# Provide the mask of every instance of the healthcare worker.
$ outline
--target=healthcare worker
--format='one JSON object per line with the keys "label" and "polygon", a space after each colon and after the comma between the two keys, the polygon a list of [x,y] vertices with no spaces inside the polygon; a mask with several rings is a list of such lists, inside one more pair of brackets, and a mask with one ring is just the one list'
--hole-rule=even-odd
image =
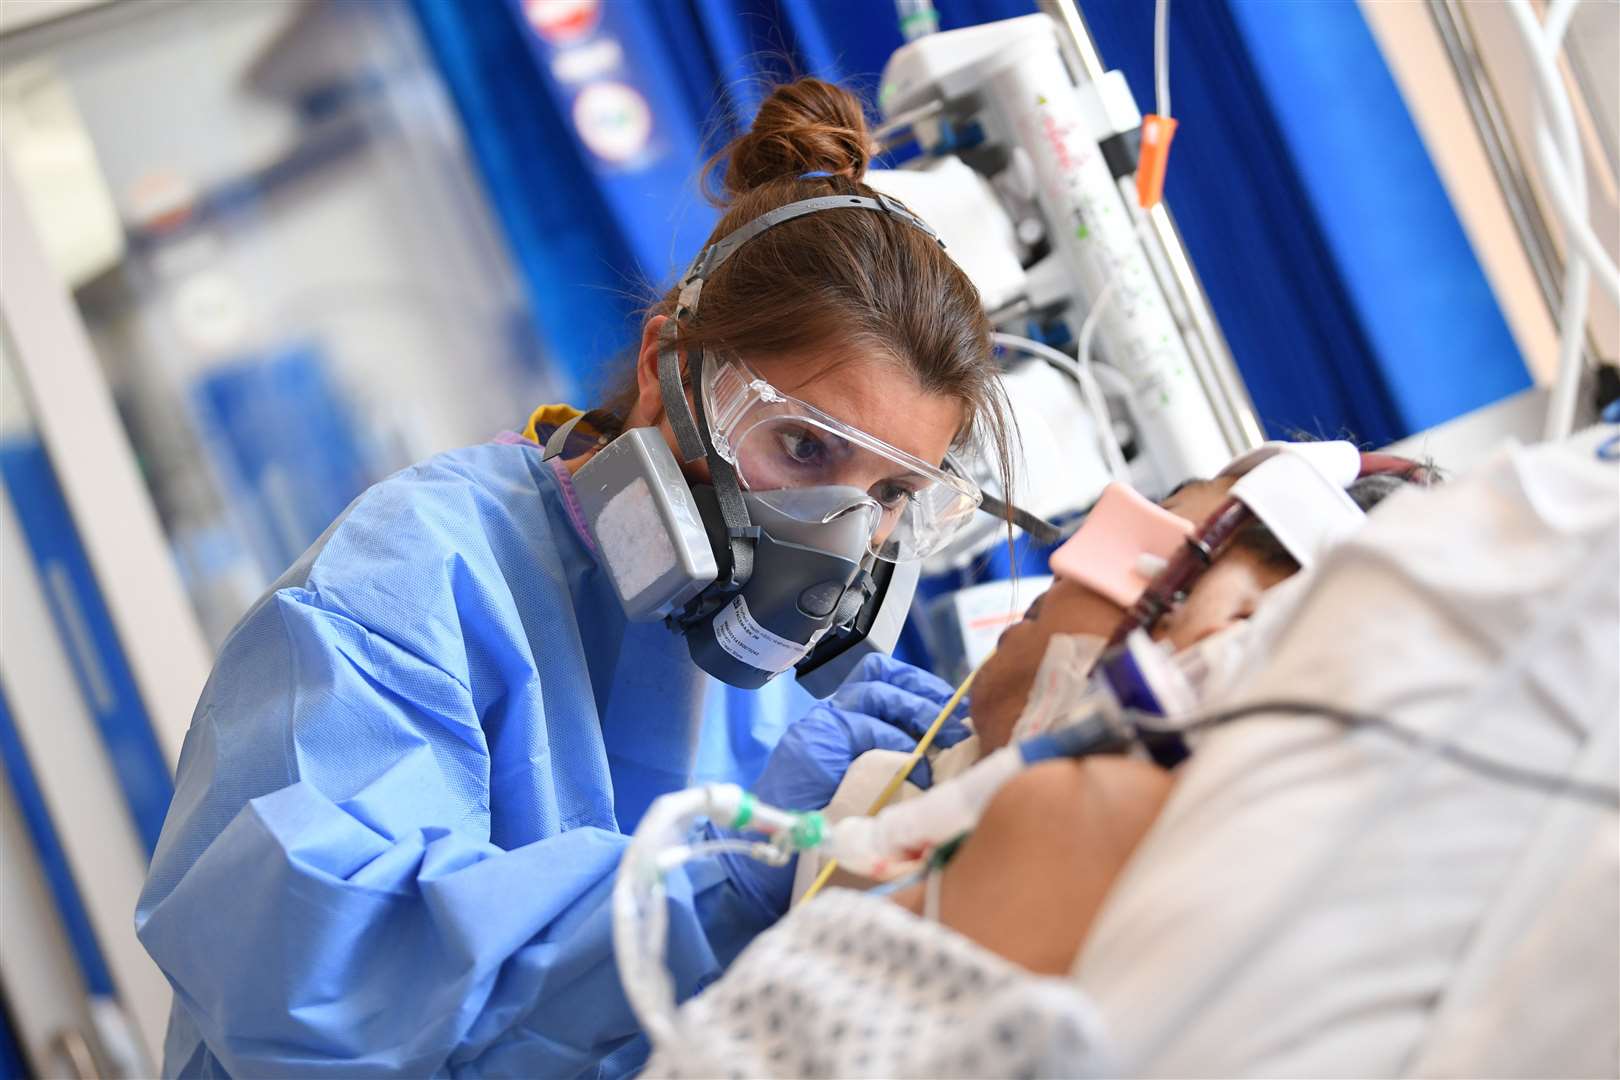
{"label": "healthcare worker", "polygon": [[[140,938],[176,991],[164,1071],[187,1075],[624,1075],[647,1054],[618,982],[609,936],[611,881],[629,833],[652,798],[687,783],[705,668],[749,659],[761,677],[785,668],[843,619],[874,561],[925,555],[980,505],[976,488],[945,467],[949,451],[983,435],[1006,456],[1005,419],[979,296],[924,224],[861,182],[871,148],[858,102],[839,88],[809,78],[777,89],[724,158],[725,214],[693,268],[651,313],[626,391],[592,414],[542,409],[525,438],[449,452],[389,478],[362,495],[249,612],[227,641],[197,708],[179,766],[176,793],[136,915]],[[884,658],[868,657],[840,691],[789,728],[757,783],[760,797],[783,806],[824,804],[851,760],[872,747],[907,749],[950,692],[939,680]],[[785,907],[792,873],[743,859],[709,859],[670,886],[670,961],[682,994],[700,988]],[[673,621],[628,621],[626,599],[670,559],[650,498],[693,499],[716,542],[719,585],[667,601]],[[680,466],[619,479],[624,497],[588,521],[580,508],[610,483],[574,484],[596,462],[650,461],[662,454]],[[786,580],[796,598],[772,631],[763,611]],[[752,567],[747,592],[728,591],[727,574]],[[844,570],[802,592],[793,576]],[[777,543],[758,523],[780,520],[793,543]]]}

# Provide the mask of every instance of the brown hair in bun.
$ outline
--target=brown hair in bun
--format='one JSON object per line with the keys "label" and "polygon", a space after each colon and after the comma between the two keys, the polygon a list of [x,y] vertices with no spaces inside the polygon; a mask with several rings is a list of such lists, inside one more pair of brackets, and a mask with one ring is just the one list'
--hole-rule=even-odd
{"label": "brown hair in bun", "polygon": [[[956,398],[964,417],[956,436],[959,447],[971,441],[993,448],[1005,490],[1011,490],[1011,425],[992,350],[989,325],[977,289],[937,242],[917,228],[880,211],[850,209],[811,214],[779,224],[744,244],[706,280],[696,314],[680,326],[677,339],[688,354],[701,348],[748,357],[802,357],[805,364],[828,365],[831,357],[862,354],[901,366],[914,376],[922,393]],[[876,196],[862,180],[876,150],[859,101],[848,91],[819,79],[805,78],[775,88],[762,104],[751,127],[710,162],[708,172],[724,212],[706,244],[711,244],[765,213],[798,200],[833,194]],[[604,408],[622,421],[637,400],[634,374],[629,382]],[[678,292],[673,288],[648,309],[648,317],[674,314]]]}
{"label": "brown hair in bun", "polygon": [[806,78],[778,87],[761,106],[749,131],[737,138],[709,163],[711,182],[723,194],[722,205],[773,180],[824,172],[859,182],[877,149],[870,135],[860,103],[851,93],[818,79]]}

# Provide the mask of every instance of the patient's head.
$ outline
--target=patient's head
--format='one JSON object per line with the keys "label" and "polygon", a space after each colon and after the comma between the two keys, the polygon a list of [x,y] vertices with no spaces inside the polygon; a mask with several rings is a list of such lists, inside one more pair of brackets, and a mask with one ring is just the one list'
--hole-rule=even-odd
{"label": "patient's head", "polygon": [[[1029,691],[1052,637],[1062,634],[1108,637],[1125,613],[1118,604],[1076,581],[1061,578],[1031,606],[1024,619],[1008,629],[974,682],[972,716],[985,751],[1005,745],[1026,704]],[[1178,652],[1251,616],[1265,591],[1293,575],[1300,567],[1265,525],[1253,520],[1238,533],[1180,603],[1176,604],[1155,627],[1153,638],[1169,642]],[[1160,502],[1164,508],[1198,526],[1224,503],[1236,477],[1189,481]],[[1347,493],[1365,511],[1407,481],[1395,476],[1367,476],[1352,484]]]}

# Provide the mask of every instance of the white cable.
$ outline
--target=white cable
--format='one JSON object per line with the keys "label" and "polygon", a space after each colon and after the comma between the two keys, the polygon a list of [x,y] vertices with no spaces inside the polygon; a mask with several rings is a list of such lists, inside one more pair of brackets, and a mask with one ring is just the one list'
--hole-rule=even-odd
{"label": "white cable", "polygon": [[[1082,323],[1077,340],[1077,366],[1087,379],[1094,380],[1091,370],[1091,358],[1092,348],[1101,318],[1117,293],[1120,277],[1114,276],[1095,300]],[[1110,458],[1110,464],[1116,479],[1128,483],[1128,475],[1122,454],[1118,454],[1117,467]],[[1109,443],[1114,443],[1110,433]]]}
{"label": "white cable", "polygon": [[1564,439],[1573,432],[1579,405],[1580,388],[1585,370],[1584,354],[1585,332],[1589,305],[1591,276],[1590,266],[1580,252],[1572,250],[1567,253],[1560,314],[1560,330],[1557,374],[1549,398],[1543,436],[1548,442]]}
{"label": "white cable", "polygon": [[[1107,413],[1105,399],[1093,372],[1092,348],[1101,320],[1118,289],[1123,273],[1118,270],[1092,303],[1081,326],[1077,339],[1077,358],[1071,358],[1060,351],[1017,335],[994,333],[992,337],[1008,347],[1021,348],[1049,361],[1075,378],[1096,424],[1105,460],[1114,479],[1126,483],[1130,482],[1129,467],[1113,435],[1112,422]],[[1140,245],[1144,233],[1152,227],[1152,217],[1138,212],[1131,236]],[[1125,399],[1140,427],[1140,416],[1135,412],[1132,394]],[[1145,261],[1146,257],[1139,249],[1137,255]]]}
{"label": "white cable", "polygon": [[1105,392],[1110,391],[1125,398],[1128,405],[1133,391],[1129,378],[1121,371],[1109,363],[1093,359],[1091,366],[1092,371],[1100,385],[1104,387]]}
{"label": "white cable", "polygon": [[[1590,226],[1587,211],[1584,161],[1572,106],[1557,63],[1563,39],[1578,0],[1561,0],[1553,5],[1545,27],[1539,26],[1527,0],[1510,0],[1509,9],[1535,71],[1538,113],[1537,156],[1551,200],[1565,228],[1568,244],[1579,248],[1597,271],[1602,285],[1620,303],[1620,273]],[[1549,108],[1554,130],[1546,132]],[[1555,137],[1556,153],[1544,141]]]}
{"label": "white cable", "polygon": [[[1537,68],[1535,147],[1555,206],[1566,220],[1566,236],[1572,205],[1585,211],[1587,204],[1584,162],[1568,98],[1557,75],[1556,62],[1563,33],[1574,10],[1575,0],[1562,0],[1549,12],[1546,26],[1525,43]],[[1589,304],[1590,271],[1583,253],[1567,242],[1561,311],[1557,374],[1549,399],[1543,435],[1548,440],[1562,439],[1572,432],[1579,399],[1579,390],[1584,369],[1582,349]],[[1549,97],[1543,78],[1550,63],[1556,92]],[[1549,107],[1557,123],[1556,136],[1549,126]],[[1534,18],[1521,22],[1521,29],[1534,29]]]}
{"label": "white cable", "polygon": [[1169,46],[1168,26],[1169,10],[1169,0],[1155,0],[1154,39],[1155,89],[1155,114],[1166,118],[1170,116],[1171,101],[1168,52]]}
{"label": "white cable", "polygon": [[[1081,362],[1059,350],[1028,338],[1002,332],[994,332],[991,337],[994,344],[1003,348],[1019,351],[1045,361],[1072,377],[1078,385],[1084,402],[1093,420],[1100,449],[1110,472],[1116,480],[1129,482],[1129,469],[1115,438],[1104,395],[1089,367],[1089,360]],[[1111,286],[1102,295],[1107,296]]]}
{"label": "white cable", "polygon": [[1565,185],[1566,179],[1561,173],[1554,174],[1552,170],[1557,167],[1557,159],[1544,151],[1538,154],[1538,163],[1548,175],[1544,177],[1551,201],[1565,230],[1566,239],[1590,264],[1597,273],[1597,283],[1620,303],[1620,269],[1607,253],[1589,223],[1576,216],[1575,208],[1583,202],[1571,194]]}
{"label": "white cable", "polygon": [[1550,199],[1564,227],[1566,241],[1558,372],[1549,401],[1544,437],[1553,441],[1567,436],[1573,430],[1584,366],[1583,351],[1592,270],[1596,268],[1601,283],[1620,303],[1620,276],[1586,221],[1588,215],[1585,163],[1573,115],[1573,108],[1557,65],[1563,38],[1579,0],[1557,0],[1550,8],[1545,26],[1539,25],[1527,0],[1510,0],[1509,10],[1536,73],[1536,155]]}
{"label": "white cable", "polygon": [[1557,153],[1539,137],[1537,141],[1538,157],[1555,210],[1565,228],[1568,244],[1578,248],[1598,273],[1600,284],[1620,303],[1620,272],[1589,224],[1584,159],[1571,103],[1557,64],[1563,38],[1579,0],[1561,0],[1551,9],[1546,26],[1539,29],[1529,8],[1509,7],[1533,61],[1537,79],[1538,108],[1550,108],[1556,125]]}

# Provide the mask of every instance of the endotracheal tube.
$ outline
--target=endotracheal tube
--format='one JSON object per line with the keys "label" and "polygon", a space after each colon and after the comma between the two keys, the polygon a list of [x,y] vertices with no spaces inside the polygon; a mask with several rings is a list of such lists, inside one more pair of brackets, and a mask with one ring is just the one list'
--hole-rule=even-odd
{"label": "endotracheal tube", "polygon": [[[627,998],[654,1044],[670,1045],[677,1037],[674,986],[664,961],[667,926],[665,875],[693,859],[730,851],[780,865],[801,852],[820,851],[838,860],[850,873],[885,881],[914,869],[937,848],[972,830],[1002,784],[1026,767],[1047,759],[1122,749],[1131,743],[1131,728],[1109,709],[1060,730],[997,751],[960,776],[870,817],[850,817],[829,826],[820,812],[790,812],[761,803],[734,784],[716,784],[665,795],[652,804],[627,849],[616,878],[613,900],[613,931],[617,961]],[[693,839],[704,818],[722,828],[759,833],[761,838]]]}

